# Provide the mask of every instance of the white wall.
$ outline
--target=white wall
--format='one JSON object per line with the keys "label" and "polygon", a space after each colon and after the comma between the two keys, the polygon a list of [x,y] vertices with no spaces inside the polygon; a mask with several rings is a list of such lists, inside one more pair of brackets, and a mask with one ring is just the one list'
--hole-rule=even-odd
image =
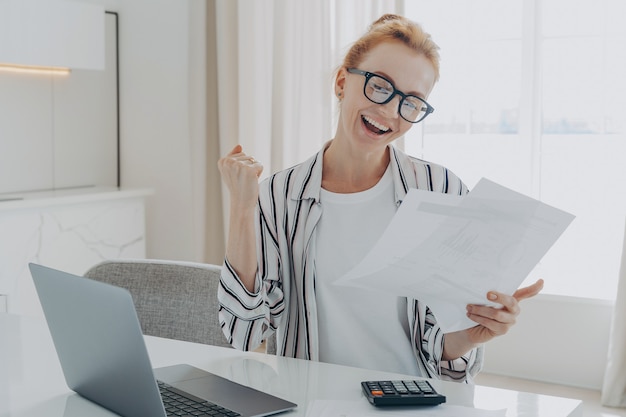
{"label": "white wall", "polygon": [[205,129],[202,121],[205,114],[205,101],[199,93],[205,91],[203,82],[205,47],[203,29],[206,4],[204,0],[80,0],[84,2],[104,5],[105,9],[119,13],[120,109],[121,149],[121,181],[123,187],[152,187],[156,193],[147,200],[146,226],[147,230],[147,256],[153,258],[193,260],[200,261],[203,251],[203,213],[201,201],[196,191],[202,190],[204,174],[201,167],[205,157],[202,146],[205,139]]}
{"label": "white wall", "polygon": [[522,310],[517,323],[507,335],[494,339],[486,345],[484,372],[599,390],[602,386],[608,349],[608,343],[613,305],[610,301],[540,294],[536,298],[522,301]]}

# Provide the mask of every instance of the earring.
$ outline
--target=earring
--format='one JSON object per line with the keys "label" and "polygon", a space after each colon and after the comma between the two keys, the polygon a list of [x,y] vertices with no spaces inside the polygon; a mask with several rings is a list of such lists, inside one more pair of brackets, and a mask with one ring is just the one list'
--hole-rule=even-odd
{"label": "earring", "polygon": [[338,98],[341,98],[342,97],[342,93],[340,92],[338,92],[337,95]]}

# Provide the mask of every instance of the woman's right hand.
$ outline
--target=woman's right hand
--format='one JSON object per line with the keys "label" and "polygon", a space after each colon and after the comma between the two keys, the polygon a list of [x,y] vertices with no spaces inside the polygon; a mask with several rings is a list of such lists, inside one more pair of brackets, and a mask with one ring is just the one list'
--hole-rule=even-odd
{"label": "woman's right hand", "polygon": [[262,165],[252,157],[243,153],[241,145],[237,145],[226,155],[217,162],[223,180],[229,189],[230,197],[230,209],[226,257],[236,272],[243,285],[252,293],[255,289],[255,278],[257,267],[257,261],[254,217],[259,193],[259,178],[263,169]]}
{"label": "woman's right hand", "polygon": [[244,153],[241,145],[236,145],[230,152],[218,161],[218,166],[222,179],[230,191],[231,205],[241,209],[247,209],[254,208],[257,202],[259,189],[258,180],[263,170],[263,166],[254,158]]}

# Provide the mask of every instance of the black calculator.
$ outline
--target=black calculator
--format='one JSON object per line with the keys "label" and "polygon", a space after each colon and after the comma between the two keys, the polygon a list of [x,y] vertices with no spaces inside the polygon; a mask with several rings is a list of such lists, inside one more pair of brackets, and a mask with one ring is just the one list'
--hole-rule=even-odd
{"label": "black calculator", "polygon": [[390,380],[388,381],[365,381],[361,382],[362,389],[366,397],[370,403],[376,406],[411,405],[436,405],[446,402],[446,397],[435,390],[427,380]]}

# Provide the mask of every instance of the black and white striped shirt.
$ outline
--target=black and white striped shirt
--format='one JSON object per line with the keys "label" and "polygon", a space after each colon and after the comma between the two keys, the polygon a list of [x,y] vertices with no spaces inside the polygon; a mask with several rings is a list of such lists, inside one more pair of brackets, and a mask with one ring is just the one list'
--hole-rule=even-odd
{"label": "black and white striped shirt", "polygon": [[[256,220],[258,265],[255,293],[250,293],[243,285],[226,258],[222,271],[218,296],[220,303],[219,317],[224,333],[234,347],[243,350],[254,349],[275,331],[277,335],[277,354],[292,357],[314,360],[319,360],[317,313],[315,294],[315,230],[323,210],[320,200],[324,148],[304,163],[274,174],[260,183],[259,201]],[[407,299],[407,311],[414,354],[421,376],[468,382],[478,373],[482,365],[482,347],[474,350],[454,361],[442,361],[444,335],[441,331],[434,316],[428,307],[416,300]],[[444,167],[411,157],[390,145],[390,163],[394,185],[396,206],[400,205],[409,188],[415,188],[457,195],[464,195],[468,190],[459,178]]]}

